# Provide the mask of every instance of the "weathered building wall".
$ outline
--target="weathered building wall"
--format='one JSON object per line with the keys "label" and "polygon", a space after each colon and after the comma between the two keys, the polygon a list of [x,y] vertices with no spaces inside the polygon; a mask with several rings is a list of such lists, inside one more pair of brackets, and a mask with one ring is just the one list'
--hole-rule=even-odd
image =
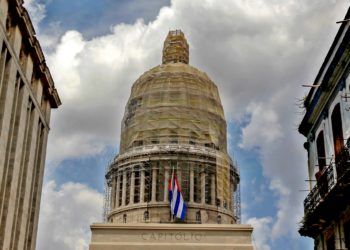
{"label": "weathered building wall", "polygon": [[35,249],[37,227],[46,151],[47,138],[49,130],[50,108],[56,108],[61,104],[49,71],[47,67],[39,44],[35,36],[34,30],[27,12],[22,5],[22,1],[14,0],[0,0],[0,8],[0,128],[0,249]]}
{"label": "weathered building wall", "polygon": [[[305,100],[305,114],[298,130],[307,138],[304,146],[308,153],[308,166],[310,190],[304,201],[304,216],[299,231],[301,235],[312,237],[315,241],[315,250],[330,250],[334,249],[341,250],[350,249],[350,205],[349,201],[350,191],[350,106],[350,25],[348,21],[343,21],[318,73],[311,89]],[[350,16],[350,7],[344,19],[349,20]]]}
{"label": "weathered building wall", "polygon": [[[334,143],[332,127],[331,120],[331,115],[336,105],[340,104],[341,117],[342,123],[342,131],[345,139],[350,137],[350,77],[347,77],[344,81],[342,89],[338,91],[331,103],[326,109],[327,116],[324,116],[314,129],[314,139],[322,132],[324,133],[325,145],[326,161],[326,165],[329,165],[330,161],[334,161]],[[309,160],[309,175],[314,177],[318,169],[318,158],[316,140],[310,141]],[[317,183],[313,182],[311,186],[313,186]]]}

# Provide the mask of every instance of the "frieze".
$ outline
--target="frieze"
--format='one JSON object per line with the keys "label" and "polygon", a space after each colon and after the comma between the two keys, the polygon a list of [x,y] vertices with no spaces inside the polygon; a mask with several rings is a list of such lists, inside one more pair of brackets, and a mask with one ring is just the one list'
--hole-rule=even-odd
{"label": "frieze", "polygon": [[141,239],[144,241],[181,241],[198,242],[202,241],[205,237],[205,233],[181,232],[146,232],[140,234]]}

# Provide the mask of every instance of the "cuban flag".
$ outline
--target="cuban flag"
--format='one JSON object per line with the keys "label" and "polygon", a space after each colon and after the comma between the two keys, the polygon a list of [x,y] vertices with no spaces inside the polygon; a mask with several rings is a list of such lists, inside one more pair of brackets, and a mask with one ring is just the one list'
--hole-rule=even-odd
{"label": "cuban flag", "polygon": [[176,176],[174,171],[173,171],[169,185],[169,195],[171,211],[172,215],[182,220],[186,219],[185,218],[187,208],[183,198],[179,184]]}

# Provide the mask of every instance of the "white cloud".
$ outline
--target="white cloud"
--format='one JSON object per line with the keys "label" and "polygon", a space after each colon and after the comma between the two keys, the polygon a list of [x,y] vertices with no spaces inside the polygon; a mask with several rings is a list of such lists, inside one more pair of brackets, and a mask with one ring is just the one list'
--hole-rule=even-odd
{"label": "white cloud", "polygon": [[297,237],[298,222],[300,221],[303,215],[302,203],[305,194],[298,191],[304,188],[307,171],[306,166],[307,162],[305,153],[302,146],[303,138],[297,132],[295,123],[298,118],[295,112],[296,108],[293,104],[294,97],[291,94],[290,87],[286,87],[283,91],[276,92],[272,94],[270,100],[264,103],[266,108],[262,108],[258,105],[247,108],[252,116],[251,121],[243,130],[242,146],[247,148],[258,147],[264,175],[270,179],[270,188],[278,198],[277,201],[277,219],[273,224],[270,236],[272,240],[276,239],[282,236]]}
{"label": "white cloud", "polygon": [[61,38],[56,46],[47,53],[47,59],[63,103],[62,107],[53,112],[52,127],[49,139],[48,161],[59,161],[67,158],[100,153],[106,145],[116,145],[119,137],[121,119],[132,84],[141,73],[160,63],[162,43],[169,29],[180,28],[185,32],[190,44],[191,64],[207,72],[219,87],[227,119],[234,122],[249,114],[252,118],[243,131],[241,146],[249,149],[258,147],[264,175],[270,180],[270,189],[277,195],[277,220],[272,222],[272,239],[287,235],[297,236],[297,224],[302,215],[302,199],[305,194],[297,191],[305,187],[306,159],[302,145],[303,139],[296,130],[299,119],[295,103],[305,92],[299,85],[312,82],[338,28],[335,21],[344,17],[348,1],[318,0],[305,1],[301,0],[273,1],[253,0],[222,1],[202,0],[173,0],[171,6],[162,8],[154,21],[146,24],[141,20],[129,25],[119,24],[113,27],[110,34],[87,40],[77,31],[67,31]]}
{"label": "white cloud", "polygon": [[272,143],[283,136],[281,125],[278,120],[278,116],[274,110],[274,109],[263,104],[259,104],[251,103],[247,110],[248,113],[251,114],[251,120],[249,124],[242,130],[242,140],[241,147],[248,149],[260,144],[263,140],[266,143]]}
{"label": "white cloud", "polygon": [[102,194],[84,185],[77,183],[66,183],[59,187],[53,181],[46,183],[43,189],[42,199],[39,223],[37,246],[38,250],[66,250],[71,249],[80,250],[87,249],[90,241],[90,232],[89,225],[94,222],[100,222],[102,217],[102,210],[103,198]]}
{"label": "white cloud", "polygon": [[[288,1],[283,4],[277,2],[251,1],[228,1],[218,4],[212,1],[197,1],[173,0],[171,7],[163,7],[154,21],[146,24],[140,19],[132,25],[120,24],[113,26],[110,34],[87,40],[77,31],[69,31],[64,34],[53,52],[47,54],[47,60],[59,91],[63,104],[57,112],[53,112],[52,129],[49,141],[49,160],[61,160],[66,158],[97,153],[107,145],[116,145],[119,137],[120,123],[131,85],[141,73],[160,63],[162,43],[169,28],[182,28],[189,40],[192,64],[206,71],[218,84],[228,120],[238,119],[247,112],[252,114],[252,121],[244,131],[242,146],[250,147],[256,145],[259,140],[273,141],[283,136],[279,121],[285,117],[276,112],[276,107],[269,104],[272,95],[278,96],[286,87],[295,84],[289,91],[290,96],[298,96],[299,92],[296,87],[300,82],[304,82],[308,76],[305,65],[314,65],[313,60],[319,52],[318,48],[326,33],[335,28],[321,20],[319,26],[314,19],[334,19],[335,14],[328,10],[335,4],[326,0],[322,5],[315,1],[306,5],[301,1]],[[283,107],[293,104],[278,100],[274,104]],[[311,32],[303,26],[304,22],[313,24]],[[263,126],[268,129],[256,133],[259,126]],[[53,150],[57,148],[66,148],[61,151]]]}
{"label": "white cloud", "polygon": [[82,88],[81,77],[78,71],[78,68],[81,63],[81,59],[80,54],[84,49],[85,43],[82,36],[79,32],[75,31],[68,31],[62,38],[60,44],[57,46],[56,51],[53,56],[48,58],[50,62],[54,62],[55,67],[53,73],[56,81],[60,83],[64,83],[60,88],[60,93],[65,100],[70,100],[78,97],[81,93]]}
{"label": "white cloud", "polygon": [[253,226],[253,243],[255,248],[259,250],[269,250],[271,249],[268,244],[269,244],[269,239],[270,237],[269,232],[271,232],[271,226],[273,221],[271,217],[265,217],[259,218],[253,217],[247,220],[247,224],[249,224]]}

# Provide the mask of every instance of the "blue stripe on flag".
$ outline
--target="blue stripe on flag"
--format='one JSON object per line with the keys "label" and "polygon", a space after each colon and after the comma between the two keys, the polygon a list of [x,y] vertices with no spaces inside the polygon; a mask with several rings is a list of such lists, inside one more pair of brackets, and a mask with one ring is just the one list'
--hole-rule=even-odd
{"label": "blue stripe on flag", "polygon": [[176,203],[175,202],[174,212],[175,216],[177,214],[179,207],[181,193],[177,192]]}
{"label": "blue stripe on flag", "polygon": [[186,211],[187,207],[185,203],[183,203],[183,210],[182,208],[181,218],[179,219],[184,220],[185,219]]}

